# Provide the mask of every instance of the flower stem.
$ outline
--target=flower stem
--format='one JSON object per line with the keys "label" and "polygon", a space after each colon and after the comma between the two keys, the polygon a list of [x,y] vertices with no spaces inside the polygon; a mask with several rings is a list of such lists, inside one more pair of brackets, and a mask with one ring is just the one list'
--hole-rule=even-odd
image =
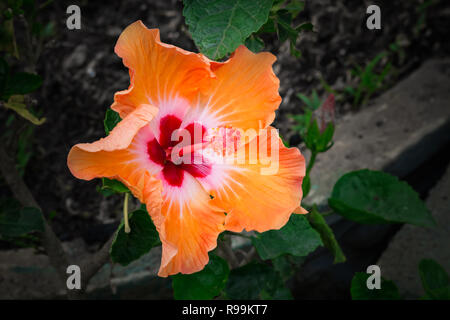
{"label": "flower stem", "polygon": [[309,176],[310,172],[312,169],[315,163],[316,158],[317,154],[317,152],[311,151],[311,156],[308,165],[306,169],[305,177],[308,176]]}
{"label": "flower stem", "polygon": [[127,192],[125,193],[124,202],[123,211],[124,219],[125,229],[125,233],[130,233],[131,230],[129,225],[128,216],[128,205],[129,193]]}

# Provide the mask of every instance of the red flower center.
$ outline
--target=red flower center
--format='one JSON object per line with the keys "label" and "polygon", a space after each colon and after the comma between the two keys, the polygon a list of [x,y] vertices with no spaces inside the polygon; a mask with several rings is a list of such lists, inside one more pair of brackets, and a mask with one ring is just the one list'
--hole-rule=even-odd
{"label": "red flower center", "polygon": [[[185,172],[186,172],[197,178],[203,178],[211,173],[211,165],[202,160],[200,164],[194,163],[194,153],[191,152],[190,163],[185,163],[175,164],[172,158],[172,150],[177,144],[183,141],[183,134],[180,134],[179,140],[173,141],[172,138],[173,131],[180,129],[182,122],[179,118],[173,115],[167,115],[160,120],[160,134],[159,141],[155,138],[148,142],[147,149],[150,160],[162,166],[163,168],[162,172],[164,178],[170,185],[180,187],[183,182]],[[201,124],[193,122],[183,128],[189,132],[190,138],[190,146],[204,142],[205,142],[204,137],[207,130]],[[180,156],[183,155],[181,151]]]}

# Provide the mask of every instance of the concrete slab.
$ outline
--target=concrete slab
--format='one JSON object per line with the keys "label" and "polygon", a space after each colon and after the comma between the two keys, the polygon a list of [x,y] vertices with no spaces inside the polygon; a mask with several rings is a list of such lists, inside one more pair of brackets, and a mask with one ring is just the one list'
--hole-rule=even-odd
{"label": "concrete slab", "polygon": [[417,298],[423,296],[425,292],[422,287],[418,270],[418,266],[421,259],[426,258],[430,258],[436,260],[450,275],[450,166],[446,173],[439,183],[431,190],[427,202],[427,206],[432,212],[433,216],[437,223],[437,227],[432,229],[418,227],[410,225],[405,225],[395,236],[390,243],[387,249],[378,261],[381,271],[382,276],[395,282],[399,288],[400,292],[407,298]]}
{"label": "concrete slab", "polygon": [[401,177],[411,172],[450,140],[450,59],[445,60],[431,60],[426,62],[416,71],[407,78],[378,98],[370,105],[365,107],[356,114],[348,114],[338,121],[335,136],[335,144],[330,150],[318,156],[311,174],[312,188],[305,202],[325,204],[335,183],[341,175],[350,171],[366,168],[377,170],[383,170]]}

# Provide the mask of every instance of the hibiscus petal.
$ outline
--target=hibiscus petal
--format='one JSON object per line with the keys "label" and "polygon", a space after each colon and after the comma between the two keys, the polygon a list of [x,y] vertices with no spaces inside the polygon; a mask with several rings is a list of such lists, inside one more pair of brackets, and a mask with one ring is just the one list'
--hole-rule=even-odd
{"label": "hibiscus petal", "polygon": [[130,78],[130,89],[115,93],[115,103],[110,107],[119,113],[122,118],[142,103],[150,103],[159,107],[159,104],[176,96],[191,100],[200,90],[204,90],[210,84],[210,79],[214,76],[210,69],[209,61],[203,55],[189,52],[174,46],[160,42],[159,29],[147,29],[141,21],[137,21],[126,28],[120,36],[115,47],[116,54],[122,58],[124,65],[129,68]]}
{"label": "hibiscus petal", "polygon": [[292,213],[299,214],[307,214],[308,212],[307,210],[300,206],[298,207],[292,211],[294,212]]}
{"label": "hibiscus petal", "polygon": [[[297,148],[285,148],[276,130],[269,127],[270,134],[261,134],[251,142],[238,150],[234,157],[237,162],[232,165],[213,166],[213,174],[209,177],[220,176],[219,181],[205,181],[204,186],[214,186],[210,191],[214,198],[213,203],[227,212],[225,224],[226,230],[240,232],[244,229],[262,232],[272,229],[279,229],[288,221],[291,214],[299,205],[302,197],[301,185],[305,172],[305,160]],[[267,155],[265,156],[260,147],[267,145]],[[218,175],[214,174],[214,170],[220,170],[221,167],[223,172]],[[278,159],[271,156],[278,154]],[[254,147],[249,145],[255,143]]]}
{"label": "hibiscus petal", "polygon": [[164,277],[178,273],[189,274],[202,270],[209,260],[208,253],[216,247],[218,234],[224,230],[223,225],[225,218],[224,211],[211,205],[211,200],[209,195],[193,177],[188,174],[186,174],[183,180],[183,186],[167,191],[164,198],[161,211],[164,216],[164,222],[161,226],[160,233],[160,238],[163,246],[161,267],[158,275]]}
{"label": "hibiscus petal", "polygon": [[101,177],[106,177],[119,180],[123,182],[141,202],[148,204],[150,214],[156,207],[156,211],[160,210],[161,202],[161,182],[155,178],[149,173],[158,171],[154,169],[149,171],[150,160],[146,149],[143,150],[143,155],[138,152],[140,136],[148,131],[145,126],[154,118],[158,109],[149,105],[141,105],[120,122],[116,126],[107,137],[92,143],[77,144],[70,150],[67,161],[68,168],[74,176],[80,179],[89,180]]}
{"label": "hibiscus petal", "polygon": [[78,144],[72,148],[72,150],[76,148],[87,152],[110,151],[126,149],[131,143],[137,132],[151,121],[156,115],[158,111],[156,107],[146,104],[141,105],[120,122],[116,126],[107,137],[92,143],[86,143]]}
{"label": "hibiscus petal", "polygon": [[211,83],[210,91],[204,96],[202,96],[200,104],[205,106],[222,124],[245,130],[249,128],[257,129],[261,128],[265,128],[273,122],[275,115],[275,111],[278,107],[281,101],[278,91],[279,85],[279,79],[273,74],[272,65],[276,59],[272,54],[266,52],[254,54],[244,46],[238,47],[229,60],[223,63],[211,62],[211,68],[217,77]]}
{"label": "hibiscus petal", "polygon": [[130,154],[124,151],[128,148],[136,135],[140,129],[148,124],[156,115],[158,109],[149,105],[141,105],[120,122],[116,126],[107,137],[91,143],[83,143],[73,146],[69,153],[67,163],[70,170],[74,176],[80,179],[89,180],[98,177],[108,177],[116,174],[117,165],[125,162],[129,160]]}

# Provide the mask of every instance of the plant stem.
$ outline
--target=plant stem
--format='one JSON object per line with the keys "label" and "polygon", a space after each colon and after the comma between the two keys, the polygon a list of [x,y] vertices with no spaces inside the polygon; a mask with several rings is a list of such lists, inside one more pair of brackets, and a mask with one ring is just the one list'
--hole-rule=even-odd
{"label": "plant stem", "polygon": [[311,150],[311,156],[308,165],[306,169],[305,177],[309,176],[312,169],[315,163],[315,162],[318,152],[314,151]]}
{"label": "plant stem", "polygon": [[125,231],[126,233],[130,233],[131,230],[129,225],[128,214],[128,206],[129,194],[127,191],[125,194],[124,200],[123,213],[124,217]]}

